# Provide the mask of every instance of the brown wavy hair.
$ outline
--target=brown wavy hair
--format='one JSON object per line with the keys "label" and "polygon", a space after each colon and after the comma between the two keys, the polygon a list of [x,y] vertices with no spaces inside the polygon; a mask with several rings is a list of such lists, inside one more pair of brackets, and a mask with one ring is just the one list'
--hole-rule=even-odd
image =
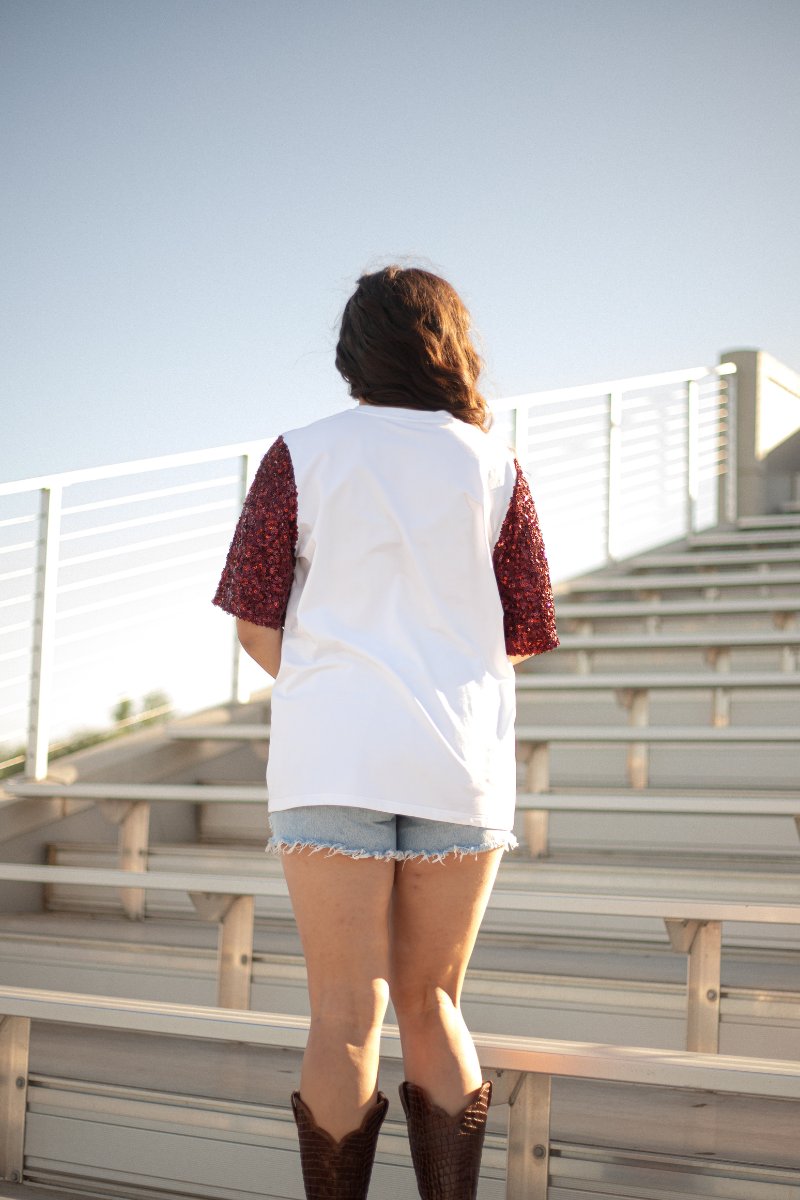
{"label": "brown wavy hair", "polygon": [[349,385],[350,395],[369,404],[436,411],[441,410],[486,432],[491,424],[491,414],[476,385],[484,364],[470,337],[471,316],[453,287],[439,276],[417,268],[403,268],[392,265],[374,273],[362,275],[343,312],[335,362],[337,369]]}

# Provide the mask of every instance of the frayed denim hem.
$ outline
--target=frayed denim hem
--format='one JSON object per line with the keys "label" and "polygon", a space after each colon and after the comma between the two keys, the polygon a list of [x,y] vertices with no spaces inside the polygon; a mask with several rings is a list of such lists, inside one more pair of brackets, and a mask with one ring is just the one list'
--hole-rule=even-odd
{"label": "frayed denim hem", "polygon": [[327,850],[327,856],[342,855],[355,859],[374,859],[382,861],[398,861],[402,862],[418,859],[434,863],[442,863],[448,855],[455,854],[460,859],[468,855],[473,855],[497,849],[510,850],[517,848],[519,843],[513,833],[508,833],[506,836],[489,844],[478,847],[464,847],[455,845],[443,851],[374,851],[349,849],[341,844],[296,840],[291,842],[279,839],[271,839],[265,848],[268,854],[288,854],[304,848],[310,848],[312,854]]}

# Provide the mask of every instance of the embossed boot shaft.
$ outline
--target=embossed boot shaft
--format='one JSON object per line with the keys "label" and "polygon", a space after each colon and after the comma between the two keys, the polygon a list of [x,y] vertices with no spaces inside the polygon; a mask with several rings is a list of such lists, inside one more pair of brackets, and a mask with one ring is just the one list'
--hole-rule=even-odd
{"label": "embossed boot shaft", "polygon": [[492,1093],[491,1082],[484,1083],[475,1100],[456,1117],[451,1117],[442,1109],[432,1104],[425,1090],[405,1081],[400,1087],[400,1098],[407,1118],[410,1146],[421,1200],[475,1200],[487,1117]]}
{"label": "embossed boot shaft", "polygon": [[366,1200],[379,1132],[388,1108],[388,1099],[379,1091],[376,1103],[365,1116],[360,1127],[348,1134],[339,1143],[326,1131],[318,1126],[309,1108],[302,1100],[299,1092],[293,1092],[291,1101],[299,1137],[302,1172],[307,1200]]}

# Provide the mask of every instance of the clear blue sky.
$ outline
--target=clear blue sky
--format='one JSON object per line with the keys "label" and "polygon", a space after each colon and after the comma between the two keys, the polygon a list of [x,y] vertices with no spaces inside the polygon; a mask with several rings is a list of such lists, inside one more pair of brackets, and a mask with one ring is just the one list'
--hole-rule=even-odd
{"label": "clear blue sky", "polygon": [[358,272],[389,257],[421,257],[452,280],[470,305],[489,351],[493,395],[711,362],[722,348],[757,345],[799,369],[800,5],[797,0],[401,0],[319,0],[2,0],[0,7],[0,157],[2,172],[0,327],[3,407],[0,480],[271,435],[342,407],[348,399],[332,365],[336,318]]}

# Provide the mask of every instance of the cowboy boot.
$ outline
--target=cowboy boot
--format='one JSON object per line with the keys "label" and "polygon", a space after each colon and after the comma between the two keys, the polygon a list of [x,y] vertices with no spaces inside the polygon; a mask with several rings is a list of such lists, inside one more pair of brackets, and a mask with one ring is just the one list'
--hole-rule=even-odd
{"label": "cowboy boot", "polygon": [[376,1104],[367,1112],[359,1128],[349,1133],[338,1142],[327,1132],[318,1126],[310,1110],[302,1100],[299,1092],[293,1092],[291,1101],[299,1137],[302,1172],[307,1200],[366,1200],[379,1132],[388,1108],[388,1099],[379,1091]]}
{"label": "cowboy boot", "polygon": [[407,1120],[410,1145],[421,1200],[475,1200],[487,1117],[493,1085],[488,1081],[481,1087],[475,1100],[456,1117],[452,1117],[442,1109],[432,1104],[424,1089],[405,1081],[400,1087],[400,1097]]}

